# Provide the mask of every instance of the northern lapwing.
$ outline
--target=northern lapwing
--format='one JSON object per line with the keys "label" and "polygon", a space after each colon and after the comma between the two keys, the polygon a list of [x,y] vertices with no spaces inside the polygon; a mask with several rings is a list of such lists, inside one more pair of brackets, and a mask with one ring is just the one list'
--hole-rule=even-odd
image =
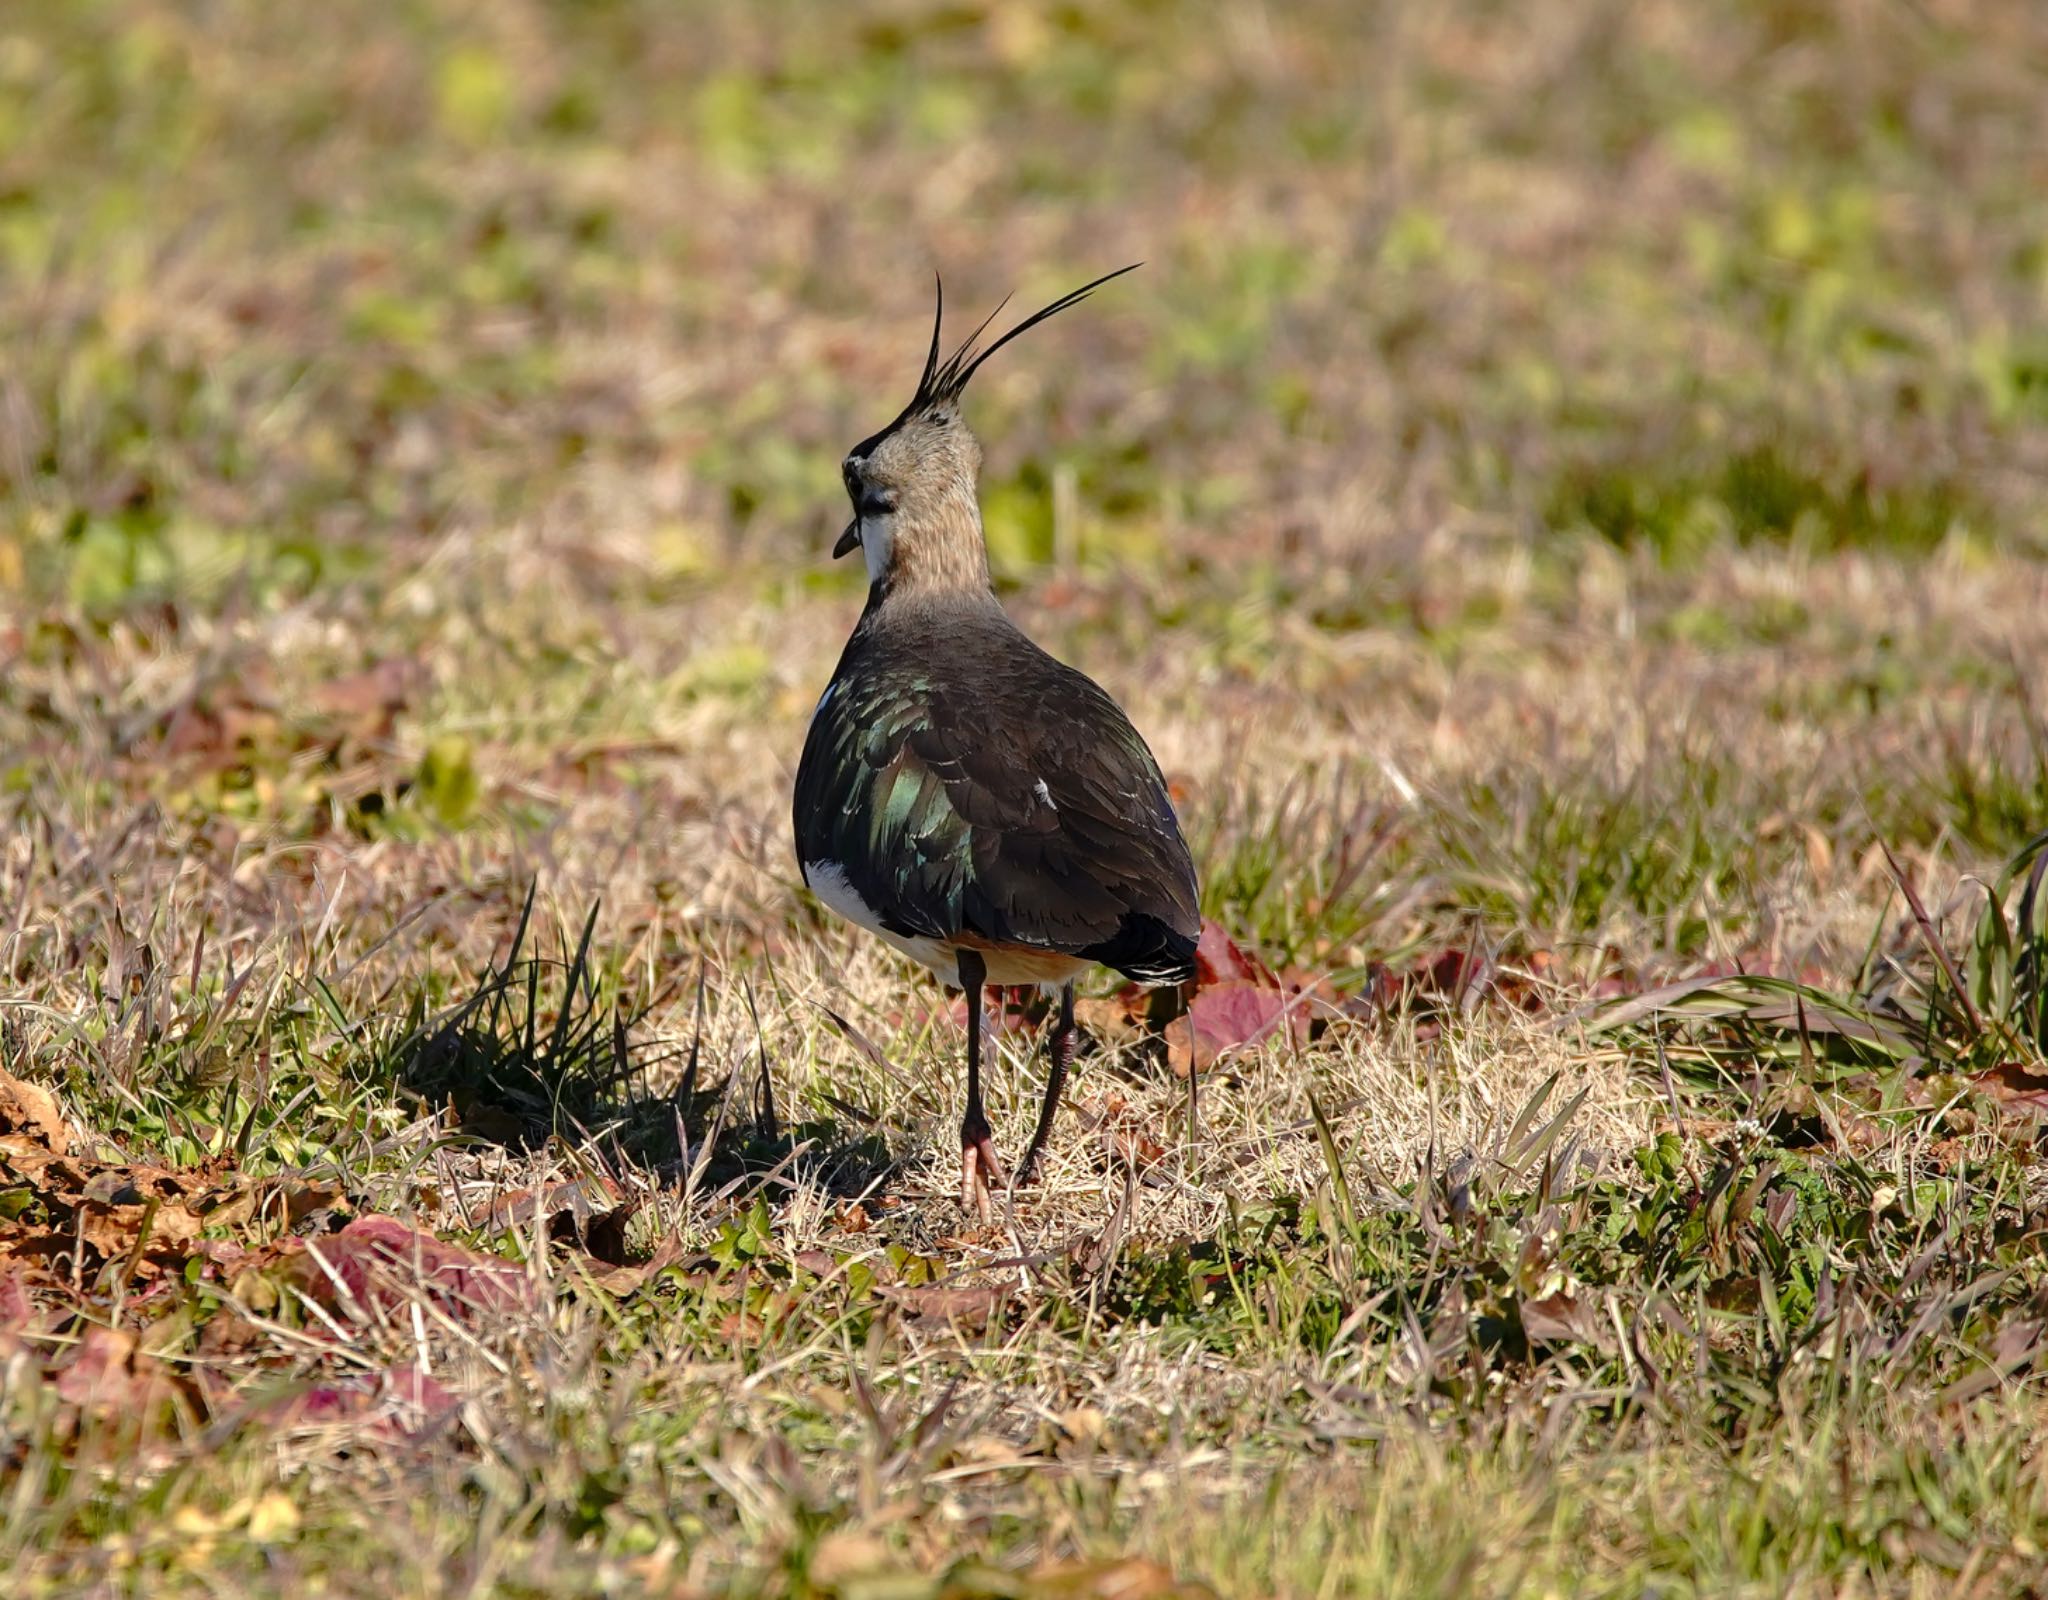
{"label": "northern lapwing", "polygon": [[1042,1107],[1017,1179],[1030,1181],[1050,1134],[1074,1046],[1074,977],[1097,962],[1150,986],[1190,979],[1200,929],[1196,875],[1156,760],[1121,708],[1097,683],[1038,648],[1007,616],[992,590],[976,487],[982,450],[960,415],[962,393],[983,362],[1023,332],[1083,299],[1130,266],[1063,296],[979,349],[993,314],[941,361],[942,287],[929,351],[914,397],[895,419],[848,453],[841,468],[855,516],[833,548],[834,559],[861,550],[870,582],[865,606],[811,720],[796,779],[792,817],[803,880],[823,903],[964,990],[967,1007],[966,1109],[961,1127],[963,1203],[989,1212],[989,1184],[1004,1184],[983,1105],[980,1081],[983,985],[1040,985],[1060,998]]}

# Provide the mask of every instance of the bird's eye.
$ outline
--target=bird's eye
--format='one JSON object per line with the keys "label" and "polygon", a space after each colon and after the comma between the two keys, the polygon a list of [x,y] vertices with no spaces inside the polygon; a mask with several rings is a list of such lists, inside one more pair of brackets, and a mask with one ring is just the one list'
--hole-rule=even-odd
{"label": "bird's eye", "polygon": [[884,516],[894,512],[897,504],[895,494],[870,488],[864,488],[855,495],[858,512],[862,518]]}

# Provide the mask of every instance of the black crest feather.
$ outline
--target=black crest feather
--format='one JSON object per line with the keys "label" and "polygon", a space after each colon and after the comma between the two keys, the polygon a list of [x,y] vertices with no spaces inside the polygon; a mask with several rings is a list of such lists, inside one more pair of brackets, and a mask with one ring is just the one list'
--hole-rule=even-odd
{"label": "black crest feather", "polygon": [[940,360],[943,295],[943,282],[937,282],[935,319],[931,343],[917,390],[898,419],[899,423],[919,413],[929,413],[958,401],[976,371],[997,351],[1026,331],[1088,298],[1099,287],[1138,268],[1143,263],[1133,263],[1096,279],[1060,297],[1023,320],[984,348],[978,346],[983,334],[1008,303],[1007,296],[947,358]]}

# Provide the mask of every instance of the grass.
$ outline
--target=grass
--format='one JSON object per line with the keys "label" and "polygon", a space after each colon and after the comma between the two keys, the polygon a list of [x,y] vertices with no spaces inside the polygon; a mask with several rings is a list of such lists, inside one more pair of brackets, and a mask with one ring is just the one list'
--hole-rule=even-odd
{"label": "grass", "polygon": [[[2025,7],[1430,7],[885,6],[744,11],[640,4],[277,8],[113,0],[0,23],[0,1146],[0,1562],[10,1593],[1008,1597],[2030,1594],[2048,1539],[2040,1453],[2044,734],[2048,426],[2040,342],[2048,237],[2034,152],[2048,37]],[[1174,782],[1213,917],[1316,1002],[1315,1017],[1203,1072],[1194,1104],[1102,988],[1044,1186],[985,1227],[951,1198],[960,1034],[939,993],[803,895],[785,841],[793,752],[860,596],[830,563],[838,454],[901,404],[936,264],[962,313],[1142,258],[1146,270],[1021,343],[976,386],[992,557],[1006,605],[1128,704]],[[1027,1134],[1042,1070],[1030,1031],[1006,1032],[990,1106],[1006,1151]]]}

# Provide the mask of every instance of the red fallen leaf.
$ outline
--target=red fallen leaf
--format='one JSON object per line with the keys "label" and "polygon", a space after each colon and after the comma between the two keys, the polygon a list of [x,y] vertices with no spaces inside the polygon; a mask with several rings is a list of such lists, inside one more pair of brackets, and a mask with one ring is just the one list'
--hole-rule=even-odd
{"label": "red fallen leaf", "polygon": [[[1049,1012],[1048,1002],[1035,985],[1013,986],[992,986],[984,990],[984,1015],[990,1032],[996,1034],[1027,1033],[1035,1030]],[[965,996],[953,997],[948,1006],[948,1013],[954,1026],[964,1032],[967,1018]]]}
{"label": "red fallen leaf", "polygon": [[1168,1063],[1177,1076],[1206,1069],[1227,1054],[1251,1046],[1284,1028],[1298,1042],[1308,1038],[1308,1003],[1305,997],[1251,982],[1235,981],[1198,990],[1184,1016],[1167,1027]]}
{"label": "red fallen leaf", "polygon": [[148,1415],[173,1398],[176,1389],[164,1364],[139,1350],[138,1337],[131,1331],[95,1326],[88,1329],[74,1353],[56,1374],[55,1388],[59,1398],[90,1414],[133,1419]]}
{"label": "red fallen leaf", "polygon": [[421,1292],[455,1318],[527,1305],[532,1298],[532,1282],[515,1263],[451,1245],[387,1216],[367,1216],[351,1222],[336,1235],[306,1242],[305,1252],[293,1260],[295,1276],[306,1293],[333,1306],[347,1300],[370,1311],[387,1312]]}
{"label": "red fallen leaf", "polygon": [[1196,985],[1203,988],[1234,981],[1272,985],[1277,981],[1270,971],[1243,950],[1220,924],[1211,919],[1204,919],[1196,953]]}
{"label": "red fallen leaf", "polygon": [[1411,983],[1423,992],[1440,997],[1461,1009],[1469,1008],[1480,996],[1494,977],[1494,967],[1491,961],[1470,951],[1453,949],[1418,963],[1412,970]]}
{"label": "red fallen leaf", "polygon": [[1971,1082],[1981,1091],[2005,1105],[2033,1115],[2048,1114],[2048,1075],[2034,1070],[2021,1062],[2008,1062],[1972,1076]]}
{"label": "red fallen leaf", "polygon": [[460,1408],[460,1397],[412,1362],[395,1367],[313,1387],[267,1410],[266,1419],[276,1425],[337,1426],[369,1419],[368,1433],[394,1438],[411,1438],[452,1416]]}
{"label": "red fallen leaf", "polygon": [[408,657],[393,657],[382,660],[366,670],[332,679],[313,687],[308,698],[317,710],[350,730],[362,739],[389,737],[397,716],[409,707],[425,674],[420,663]]}
{"label": "red fallen leaf", "polygon": [[409,1410],[419,1415],[423,1423],[437,1421],[459,1409],[460,1399],[430,1374],[420,1369],[416,1364],[408,1363],[392,1369],[383,1375],[382,1397],[386,1402]]}
{"label": "red fallen leaf", "polygon": [[27,1275],[18,1269],[0,1273],[0,1336],[26,1327],[37,1318],[35,1306],[29,1293]]}

